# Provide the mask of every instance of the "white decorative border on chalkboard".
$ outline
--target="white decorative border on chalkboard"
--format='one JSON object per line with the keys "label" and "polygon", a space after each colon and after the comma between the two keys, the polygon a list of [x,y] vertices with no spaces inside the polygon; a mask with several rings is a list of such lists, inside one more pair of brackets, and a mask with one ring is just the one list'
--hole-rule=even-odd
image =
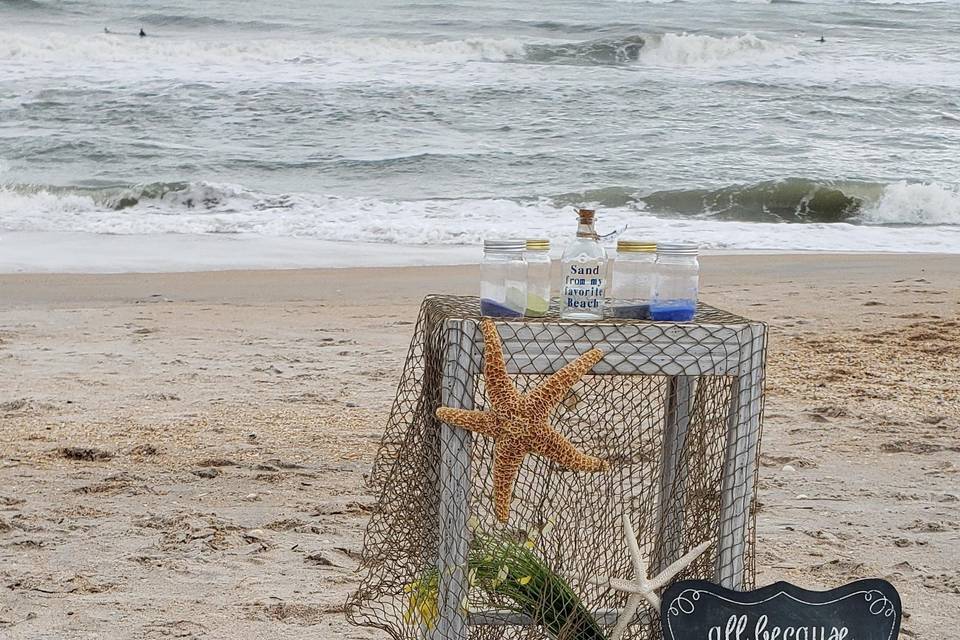
{"label": "white decorative border on chalkboard", "polygon": [[[671,616],[677,617],[681,614],[689,614],[694,612],[696,608],[696,602],[700,600],[701,594],[707,594],[729,603],[742,606],[753,606],[765,603],[782,595],[802,604],[813,606],[819,606],[831,604],[859,595],[863,595],[865,602],[869,603],[868,611],[874,615],[883,615],[889,618],[893,618],[888,640],[892,639],[896,624],[896,608],[891,600],[879,590],[875,589],[856,591],[835,599],[823,602],[808,602],[782,590],[766,598],[752,602],[744,602],[730,599],[708,590],[690,588],[684,590],[672,599],[670,606],[667,611],[667,622],[671,636],[670,640],[676,640],[673,628]],[[875,595],[879,596],[874,600]]]}

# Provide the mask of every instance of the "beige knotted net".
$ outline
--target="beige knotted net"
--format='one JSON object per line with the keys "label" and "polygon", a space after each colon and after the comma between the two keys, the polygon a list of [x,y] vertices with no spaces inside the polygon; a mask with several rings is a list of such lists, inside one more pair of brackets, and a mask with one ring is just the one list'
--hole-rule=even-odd
{"label": "beige knotted net", "polygon": [[[348,618],[355,624],[380,628],[396,639],[541,637],[590,640],[607,638],[627,597],[598,578],[632,578],[634,572],[623,533],[622,515],[627,512],[654,573],[704,541],[718,541],[677,577],[712,579],[736,588],[752,587],[756,461],[759,453],[765,326],[701,304],[694,322],[681,324],[620,320],[586,323],[564,321],[555,316],[497,322],[508,368],[520,392],[531,390],[562,366],[596,345],[606,353],[603,360],[571,390],[552,415],[551,424],[580,450],[611,463],[608,472],[574,473],[533,454],[524,460],[517,479],[508,524],[499,523],[493,513],[492,486],[493,441],[438,422],[434,411],[443,405],[482,409],[488,406],[482,373],[484,343],[477,328],[480,316],[476,297],[430,296],[424,302],[370,481],[380,498],[366,530],[359,587],[348,602]],[[659,638],[659,616],[643,607],[624,637]]]}

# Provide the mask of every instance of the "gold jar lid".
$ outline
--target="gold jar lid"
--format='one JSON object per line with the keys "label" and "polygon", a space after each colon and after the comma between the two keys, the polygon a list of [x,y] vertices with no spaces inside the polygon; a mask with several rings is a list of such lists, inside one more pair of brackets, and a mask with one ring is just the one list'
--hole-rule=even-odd
{"label": "gold jar lid", "polygon": [[548,251],[550,248],[550,241],[547,239],[526,239],[526,250],[535,251]]}
{"label": "gold jar lid", "polygon": [[628,253],[634,252],[647,253],[655,253],[657,249],[657,246],[655,242],[643,240],[618,240],[617,245],[617,251]]}

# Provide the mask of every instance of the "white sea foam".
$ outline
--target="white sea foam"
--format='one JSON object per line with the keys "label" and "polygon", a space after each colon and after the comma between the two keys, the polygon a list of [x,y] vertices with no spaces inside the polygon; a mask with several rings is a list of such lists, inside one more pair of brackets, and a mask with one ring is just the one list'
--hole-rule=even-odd
{"label": "white sea foam", "polygon": [[[131,38],[107,34],[78,38],[74,35],[54,32],[42,35],[11,35],[0,39],[0,60],[23,65],[51,64],[63,69],[89,65],[129,66],[141,73],[156,66],[173,65],[177,68],[242,67],[248,72],[250,65],[322,66],[338,63],[444,63],[524,61],[533,50],[533,59],[541,60],[544,49],[556,49],[552,57],[557,62],[582,60],[585,51],[590,52],[593,42],[527,41],[516,38],[479,38],[428,40],[377,37],[345,39],[274,39],[200,40],[177,38],[144,38],[131,47]],[[644,35],[638,61],[649,65],[706,67],[764,62],[796,55],[796,47],[766,40],[751,34],[722,37],[683,33],[668,33],[660,35]]]}
{"label": "white sea foam", "polygon": [[885,187],[882,197],[874,206],[868,208],[861,216],[864,221],[873,224],[949,225],[960,225],[960,190],[932,184],[898,182]]}
{"label": "white sea foam", "polygon": [[[829,8],[846,5],[925,5],[940,4],[944,5],[957,4],[957,0],[838,0],[834,1],[828,0],[770,0],[771,3],[808,4],[823,5]],[[749,0],[732,0],[735,1],[751,1]]]}
{"label": "white sea foam", "polygon": [[957,0],[850,0],[852,4],[868,4],[891,5],[914,5],[937,4],[955,4]]}
{"label": "white sea foam", "polygon": [[377,62],[407,61],[414,62],[502,61],[523,57],[524,52],[524,43],[516,39],[471,38],[463,40],[422,41],[381,38],[337,41],[319,48],[317,59],[321,61],[335,59]]}
{"label": "white sea foam", "polygon": [[[259,237],[269,247],[285,239],[408,245],[476,246],[486,237],[525,236],[549,237],[560,243],[570,235],[571,211],[546,201],[522,203],[506,199],[394,201],[365,198],[343,198],[313,194],[266,195],[237,185],[197,183],[150,198],[142,197],[135,206],[115,210],[123,193],[107,195],[0,190],[0,229],[17,232],[63,232],[137,236],[142,244],[144,235],[204,235],[244,238],[246,247],[255,247]],[[929,226],[896,227],[862,224],[791,224],[737,222],[695,218],[668,218],[626,207],[605,209],[600,225],[603,232],[629,226],[630,233],[667,241],[694,241],[709,249],[743,250],[904,251],[960,253],[960,194],[938,185],[911,185],[902,183],[889,186],[880,201],[864,214],[864,223],[906,223]],[[254,261],[246,266],[270,266],[275,263]],[[305,258],[303,264],[315,264]]]}
{"label": "white sea foam", "polygon": [[640,52],[639,59],[644,64],[667,66],[714,66],[750,64],[778,59],[796,55],[799,50],[795,47],[765,40],[751,34],[723,37],[682,33],[668,33],[658,37],[652,37]]}
{"label": "white sea foam", "polygon": [[20,272],[93,273],[204,271],[235,269],[266,269],[372,267],[443,265],[475,263],[480,253],[479,247],[456,245],[425,246],[377,245],[323,241],[314,238],[272,237],[245,235],[152,234],[123,236],[59,232],[0,232],[0,273]]}
{"label": "white sea foam", "polygon": [[327,39],[310,40],[298,39],[195,40],[179,38],[148,38],[140,40],[132,47],[130,37],[102,34],[85,38],[63,33],[51,33],[43,36],[11,35],[0,39],[0,60],[27,62],[64,62],[141,64],[149,61],[228,65],[256,63],[261,64],[318,64],[340,61],[381,62],[433,62],[502,61],[523,56],[525,43],[513,38],[477,38],[431,41],[391,38]]}

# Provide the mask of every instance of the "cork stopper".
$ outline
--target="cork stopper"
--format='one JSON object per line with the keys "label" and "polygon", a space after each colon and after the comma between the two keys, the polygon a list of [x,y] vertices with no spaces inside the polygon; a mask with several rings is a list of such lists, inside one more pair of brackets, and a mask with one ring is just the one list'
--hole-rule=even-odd
{"label": "cork stopper", "polygon": [[593,224],[594,219],[595,215],[595,210],[589,209],[581,209],[576,210],[579,217],[579,223],[589,225]]}

